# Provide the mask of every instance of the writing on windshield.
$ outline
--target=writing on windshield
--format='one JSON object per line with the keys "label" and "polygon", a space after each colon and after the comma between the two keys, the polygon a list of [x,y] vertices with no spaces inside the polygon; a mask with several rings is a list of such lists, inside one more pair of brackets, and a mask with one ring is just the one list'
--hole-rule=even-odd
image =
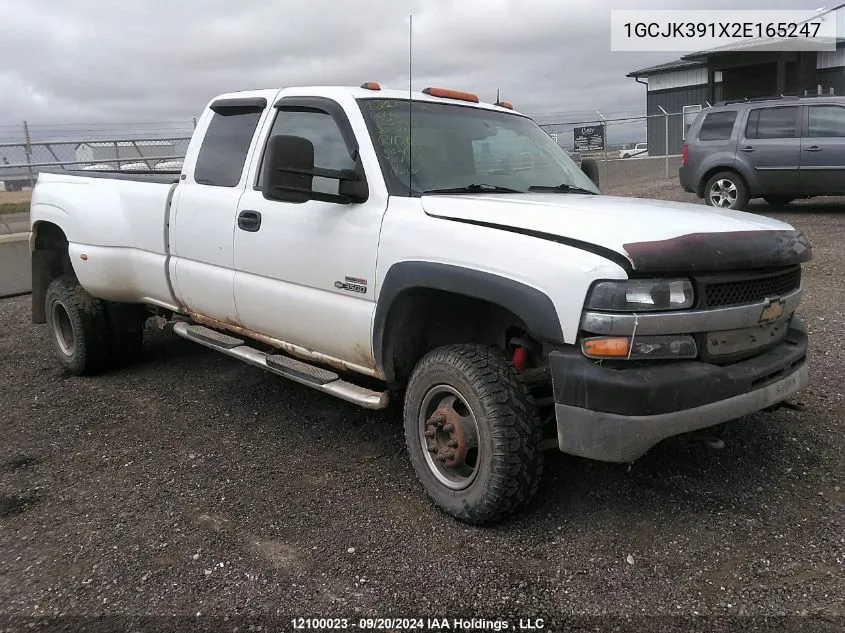
{"label": "writing on windshield", "polygon": [[436,102],[377,98],[359,100],[360,106],[393,195],[418,195],[426,192],[464,188],[479,183],[502,190],[525,192],[537,187],[556,188],[559,192],[562,185],[596,192],[595,187],[561,147],[530,119],[516,114]]}

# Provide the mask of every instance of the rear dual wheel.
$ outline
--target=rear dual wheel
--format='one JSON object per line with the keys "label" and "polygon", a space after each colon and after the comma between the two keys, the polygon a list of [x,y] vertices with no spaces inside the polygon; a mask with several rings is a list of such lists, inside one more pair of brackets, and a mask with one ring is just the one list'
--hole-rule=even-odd
{"label": "rear dual wheel", "polygon": [[419,362],[410,379],[406,393],[404,411],[405,436],[412,465],[426,492],[440,508],[459,519],[471,523],[488,523],[502,518],[522,508],[536,492],[543,471],[542,429],[535,413],[530,395],[501,349],[481,345],[452,345],[433,350]]}
{"label": "rear dual wheel", "polygon": [[52,341],[60,363],[74,375],[90,375],[102,371],[111,364],[122,364],[134,361],[142,355],[143,331],[146,315],[138,305],[108,303],[94,297],[83,289],[74,275],[63,275],[53,280],[48,287],[45,298],[46,318]]}

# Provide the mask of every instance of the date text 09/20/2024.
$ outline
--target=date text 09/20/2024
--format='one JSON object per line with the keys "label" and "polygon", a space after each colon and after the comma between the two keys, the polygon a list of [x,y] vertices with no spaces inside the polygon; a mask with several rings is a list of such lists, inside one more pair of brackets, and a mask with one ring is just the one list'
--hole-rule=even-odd
{"label": "date text 09/20/2024", "polygon": [[366,631],[399,630],[419,630],[423,631],[438,630],[453,630],[466,632],[475,631],[498,631],[511,630],[536,631],[544,629],[544,620],[540,618],[521,618],[516,622],[500,619],[489,620],[478,618],[467,619],[461,618],[360,618],[356,619],[338,618],[294,618],[291,622],[294,630],[315,630],[354,629]]}

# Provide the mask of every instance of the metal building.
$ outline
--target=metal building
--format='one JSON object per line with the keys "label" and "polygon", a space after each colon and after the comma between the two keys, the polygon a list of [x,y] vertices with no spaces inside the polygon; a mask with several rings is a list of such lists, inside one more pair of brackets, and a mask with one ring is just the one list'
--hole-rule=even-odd
{"label": "metal building", "polygon": [[176,153],[174,142],[169,140],[134,140],[130,141],[116,141],[90,142],[77,145],[76,150],[76,160],[94,163],[101,162],[114,162],[118,159],[122,162],[134,159],[171,156]]}
{"label": "metal building", "polygon": [[[663,110],[674,116],[668,116],[669,154],[681,154],[685,131],[699,109],[722,100],[747,99],[819,93],[845,95],[845,13],[845,3],[833,9],[819,13],[819,17],[836,20],[838,37],[836,51],[770,51],[771,43],[766,40],[752,40],[686,55],[675,61],[634,71],[627,75],[646,86],[646,106],[648,115],[662,115]],[[667,133],[665,116],[652,116],[648,120],[647,139],[651,156],[665,154]]]}

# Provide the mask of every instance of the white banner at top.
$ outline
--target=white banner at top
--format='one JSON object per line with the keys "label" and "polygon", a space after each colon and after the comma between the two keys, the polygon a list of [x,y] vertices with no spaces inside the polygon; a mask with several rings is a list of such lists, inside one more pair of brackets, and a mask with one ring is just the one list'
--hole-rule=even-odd
{"label": "white banner at top", "polygon": [[748,51],[831,51],[836,49],[837,27],[837,15],[835,11],[825,13],[809,10],[611,10],[611,51],[663,51],[686,52]]}

